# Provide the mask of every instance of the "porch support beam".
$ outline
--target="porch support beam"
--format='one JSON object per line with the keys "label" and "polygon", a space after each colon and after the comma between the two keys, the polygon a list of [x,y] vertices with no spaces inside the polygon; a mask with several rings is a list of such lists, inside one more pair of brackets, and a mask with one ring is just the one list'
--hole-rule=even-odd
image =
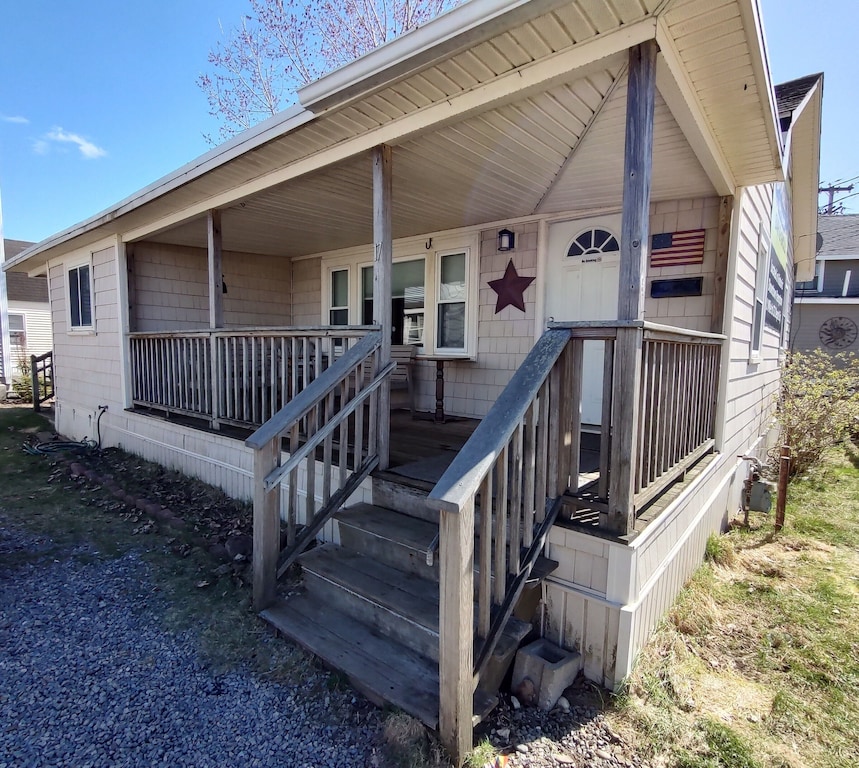
{"label": "porch support beam", "polygon": [[[618,321],[625,322],[643,319],[645,282],[650,243],[649,220],[654,122],[656,61],[657,47],[655,40],[648,40],[629,49],[629,80],[627,101],[618,311]],[[608,513],[603,523],[614,532],[624,536],[632,531],[635,519],[634,500],[635,467],[637,463],[637,439],[639,412],[639,397],[643,332],[640,328],[618,328],[615,349],[613,412],[614,437],[612,447]]]}
{"label": "porch support beam", "polygon": [[[373,322],[381,327],[382,337],[379,368],[385,367],[391,358],[391,332],[392,328],[391,299],[392,252],[392,150],[390,146],[382,144],[372,150],[373,166],[373,222],[374,244],[373,283]],[[390,410],[390,382],[387,378],[379,390],[377,421],[377,452],[379,456],[379,469],[387,469],[389,462]]]}
{"label": "porch support beam", "polygon": [[214,329],[223,328],[224,324],[223,293],[223,261],[220,211],[216,209],[208,210],[207,223],[208,245],[208,282],[209,304],[209,328]]}
{"label": "porch support beam", "polygon": [[729,254],[731,231],[731,222],[733,210],[733,196],[724,196],[720,201],[718,229],[717,234],[714,285],[714,295],[712,312],[711,333],[723,333],[724,316],[729,259]]}

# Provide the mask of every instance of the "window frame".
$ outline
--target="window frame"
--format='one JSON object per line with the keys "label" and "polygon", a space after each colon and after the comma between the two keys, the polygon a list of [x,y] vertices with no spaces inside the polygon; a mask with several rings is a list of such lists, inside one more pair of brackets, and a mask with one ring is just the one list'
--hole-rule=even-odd
{"label": "window frame", "polygon": [[[480,229],[472,232],[450,235],[434,235],[394,242],[392,263],[397,263],[424,259],[424,313],[423,346],[418,348],[418,356],[449,356],[453,358],[476,359],[479,309]],[[465,339],[465,349],[436,347],[436,334],[441,256],[464,253],[466,260]],[[363,269],[374,265],[372,249],[366,246],[321,255],[321,276],[324,281],[321,313],[322,323],[326,322],[330,308],[330,272],[350,268],[349,315],[351,325],[363,325]]]}
{"label": "window frame", "polygon": [[[350,266],[331,265],[327,270],[327,279],[326,283],[327,297],[327,306],[325,318],[327,319],[327,325],[335,326],[343,325],[347,326],[352,324],[353,314],[351,304],[352,280],[352,270]],[[343,306],[333,306],[333,275],[338,272],[346,272],[347,286],[346,294],[347,304]],[[345,309],[347,321],[343,324],[336,324],[331,321],[331,314],[335,311],[341,311]]]}
{"label": "window frame", "polygon": [[[96,330],[95,305],[94,278],[93,273],[92,254],[89,254],[86,258],[67,263],[64,268],[65,276],[65,291],[66,317],[68,325],[67,332],[71,334],[94,334]],[[88,269],[89,296],[89,324],[80,323],[76,326],[73,322],[71,286],[72,286],[72,272],[77,272],[84,267]]]}
{"label": "window frame", "polygon": [[769,274],[770,255],[771,247],[769,233],[763,221],[760,222],[758,233],[758,243],[755,288],[753,299],[753,311],[749,352],[749,359],[751,363],[761,362],[765,328],[765,316],[767,283]]}
{"label": "window frame", "polygon": [[[472,279],[470,267],[471,263],[470,248],[464,247],[436,251],[434,260],[435,264],[433,321],[433,346],[434,354],[455,356],[469,354],[469,331],[471,324],[469,318]],[[461,302],[464,306],[463,314],[464,318],[463,347],[441,347],[439,340],[439,311],[441,306],[445,304],[460,304]],[[443,300],[441,296],[442,261],[445,256],[454,256],[464,254],[465,262],[464,266],[465,294],[463,301]]]}
{"label": "window frame", "polygon": [[[10,342],[10,347],[14,347],[20,350],[26,350],[27,346],[27,319],[25,313],[10,310],[7,315],[8,321],[8,326]],[[12,317],[21,318],[21,330],[12,329]],[[15,339],[17,334],[21,334],[22,343],[16,343]]]}

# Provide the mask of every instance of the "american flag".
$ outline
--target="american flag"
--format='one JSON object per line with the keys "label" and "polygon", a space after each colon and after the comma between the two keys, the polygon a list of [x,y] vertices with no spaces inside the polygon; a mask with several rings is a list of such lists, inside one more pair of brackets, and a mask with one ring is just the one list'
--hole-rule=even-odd
{"label": "american flag", "polygon": [[650,264],[652,268],[671,266],[697,264],[703,263],[705,235],[705,229],[699,229],[670,233],[664,233],[653,235],[651,245]]}

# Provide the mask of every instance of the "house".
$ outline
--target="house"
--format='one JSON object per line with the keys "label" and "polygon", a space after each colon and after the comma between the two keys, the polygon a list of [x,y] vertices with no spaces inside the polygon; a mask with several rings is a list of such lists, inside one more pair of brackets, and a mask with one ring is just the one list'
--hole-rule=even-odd
{"label": "house", "polygon": [[791,338],[791,349],[803,352],[821,349],[834,353],[859,351],[859,239],[859,214],[818,216],[817,250],[813,273],[808,280],[797,281],[795,289]]}
{"label": "house", "polygon": [[[202,478],[254,503],[254,600],[268,621],[345,672],[370,697],[396,704],[435,728],[458,761],[471,747],[472,723],[493,703],[493,661],[514,647],[529,619],[554,643],[580,653],[586,677],[614,689],[622,682],[648,636],[702,558],[707,538],[738,508],[748,463],[738,456],[764,454],[788,334],[794,265],[813,259],[822,81],[816,77],[781,129],[755,0],[529,0],[473,0],[299,90],[295,105],[101,213],[32,247],[6,267],[49,276],[55,343],[58,430],[72,437],[90,436],[100,415],[102,440]],[[392,350],[412,344],[416,355],[409,371],[422,419],[391,409]],[[314,537],[327,542],[300,557],[304,589],[288,597],[278,592],[277,579]]]}
{"label": "house", "polygon": [[[44,276],[31,277],[18,272],[7,272],[0,280],[0,312],[0,382],[10,387],[14,379],[25,376],[29,385],[30,355],[41,355],[52,350],[51,317],[47,281]],[[35,243],[5,239],[3,245],[5,260],[10,261]]]}

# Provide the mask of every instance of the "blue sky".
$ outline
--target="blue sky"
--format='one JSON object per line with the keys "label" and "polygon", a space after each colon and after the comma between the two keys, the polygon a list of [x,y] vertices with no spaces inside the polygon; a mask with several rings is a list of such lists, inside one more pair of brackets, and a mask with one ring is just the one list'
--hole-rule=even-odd
{"label": "blue sky", "polygon": [[[247,10],[247,0],[154,0],[120,3],[103,0],[40,0],[5,3],[0,28],[0,173],[4,237],[38,241],[100,211],[209,149],[203,134],[217,135],[217,126],[195,81],[207,67],[206,54],[225,28],[233,27]],[[856,24],[853,0],[761,0],[774,80],[778,82],[824,70],[825,74],[821,183],[859,176],[859,142],[855,141]],[[852,211],[859,211],[859,196],[847,201]]]}

